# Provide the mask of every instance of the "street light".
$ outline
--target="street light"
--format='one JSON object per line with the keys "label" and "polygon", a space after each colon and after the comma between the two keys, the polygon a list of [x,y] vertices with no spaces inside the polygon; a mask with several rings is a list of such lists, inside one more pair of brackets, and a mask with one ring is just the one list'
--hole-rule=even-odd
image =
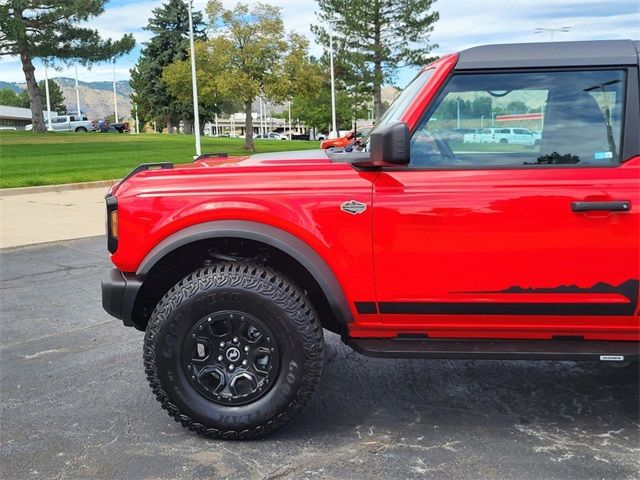
{"label": "street light", "polygon": [[545,28],[539,27],[534,29],[534,33],[538,34],[543,33],[549,33],[550,35],[550,41],[554,40],[553,35],[554,37],[554,33],[565,33],[570,31],[572,27],[570,26],[564,26],[566,27],[552,28]]}
{"label": "street light", "polygon": [[201,148],[199,124],[198,95],[197,89],[194,42],[192,12],[192,0],[187,0],[188,6],[189,34],[190,39],[191,61],[192,86],[193,92],[194,123],[195,144],[196,156],[201,156]]}
{"label": "street light", "polygon": [[329,25],[329,39],[330,61],[331,92],[332,114],[332,131],[329,136],[329,138],[335,138],[338,136],[336,116],[336,104],[335,81],[334,73],[333,50],[333,43],[332,39],[333,35],[333,24],[338,21],[333,19],[328,21]]}

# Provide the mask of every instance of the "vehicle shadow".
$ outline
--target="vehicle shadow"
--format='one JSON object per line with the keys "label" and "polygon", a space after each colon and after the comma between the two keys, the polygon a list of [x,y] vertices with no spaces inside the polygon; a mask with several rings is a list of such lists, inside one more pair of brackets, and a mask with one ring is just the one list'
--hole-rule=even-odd
{"label": "vehicle shadow", "polygon": [[453,427],[473,424],[509,428],[520,425],[553,425],[558,428],[577,426],[593,434],[610,429],[630,428],[637,431],[640,422],[639,405],[639,381],[637,368],[616,368],[610,364],[586,362],[443,360],[401,360],[368,358],[353,351],[332,334],[327,334],[327,358],[321,382],[313,399],[301,415],[278,435],[308,438],[312,429],[315,435],[338,429],[369,429],[406,433],[408,425],[417,434],[444,423]]}

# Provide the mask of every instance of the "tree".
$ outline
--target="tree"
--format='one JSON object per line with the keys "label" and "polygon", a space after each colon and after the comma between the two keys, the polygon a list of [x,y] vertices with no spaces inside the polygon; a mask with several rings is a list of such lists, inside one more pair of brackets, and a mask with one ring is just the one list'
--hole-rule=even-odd
{"label": "tree", "polygon": [[[49,83],[50,104],[52,112],[63,113],[67,113],[67,109],[63,92],[56,82],[50,80]],[[46,94],[45,81],[43,80],[38,83],[38,90],[43,103],[43,111],[46,106]],[[24,90],[19,95],[21,107],[29,108],[30,102],[28,91]]]}
{"label": "tree", "polygon": [[[250,7],[239,2],[233,9],[224,9],[220,0],[211,0],[206,8],[215,36],[196,47],[198,72],[197,77],[202,103],[220,106],[221,101],[238,101],[242,103],[246,115],[245,124],[245,149],[253,151],[253,130],[252,105],[257,98],[262,97],[274,101],[282,101],[304,92],[313,91],[321,83],[322,72],[310,62],[307,54],[308,44],[305,38],[294,33],[286,37],[279,8],[258,3]],[[184,73],[189,68],[187,59],[165,70],[164,81],[171,91],[191,91],[184,82]]]}
{"label": "tree", "polygon": [[[198,92],[199,110],[202,123],[213,119],[215,114],[219,114],[226,110],[229,114],[239,107],[238,102],[234,102],[221,96],[214,82],[210,81],[212,72],[219,72],[224,66],[219,62],[223,59],[209,51],[207,42],[200,41],[195,43],[196,55],[196,77],[198,85]],[[184,105],[192,105],[192,94],[193,94],[190,59],[176,61],[163,68],[162,80],[167,92]]]}
{"label": "tree", "polygon": [[[331,101],[331,94],[329,82],[327,80],[320,89],[314,91],[314,95],[310,96],[297,96],[293,98],[291,108],[293,117],[302,121],[308,127],[325,132],[329,131],[332,120],[331,117],[331,110],[327,108]],[[337,127],[338,130],[351,129],[351,121],[353,114],[347,93],[338,90],[337,95],[336,109]]]}
{"label": "tree", "polygon": [[319,41],[326,46],[329,42],[328,24],[332,21],[336,43],[346,45],[349,49],[362,55],[371,68],[375,116],[378,121],[383,112],[381,89],[383,82],[392,78],[399,67],[405,65],[422,65],[430,61],[429,54],[437,45],[429,43],[433,25],[439,18],[438,13],[430,10],[435,0],[317,0],[320,10],[318,17],[322,24],[311,26]]}
{"label": "tree", "polygon": [[42,101],[35,77],[35,68],[32,61],[34,58],[57,59],[67,62],[78,61],[84,65],[113,58],[131,50],[136,42],[130,33],[115,41],[102,39],[97,30],[76,25],[85,22],[102,13],[108,0],[4,0],[0,5],[0,55],[18,55],[21,60],[29,97],[34,131],[46,131],[43,115]]}
{"label": "tree", "polygon": [[[140,116],[146,121],[154,119],[166,124],[170,133],[180,119],[192,118],[193,108],[189,101],[180,100],[169,92],[162,80],[163,68],[176,61],[182,61],[188,59],[189,41],[188,7],[184,0],[168,0],[164,5],[154,9],[146,29],[153,33],[153,37],[147,42],[142,50],[140,58],[131,72],[131,85],[134,91],[132,99],[138,106]],[[196,39],[205,40],[204,25],[201,12],[193,12],[194,35]],[[186,79],[191,79],[189,73]]]}
{"label": "tree", "polygon": [[523,101],[511,101],[506,107],[506,111],[510,114],[522,114],[527,113],[528,109],[526,105]]}
{"label": "tree", "polygon": [[22,105],[22,100],[19,94],[10,89],[6,88],[0,90],[0,105],[6,106],[21,107]]}

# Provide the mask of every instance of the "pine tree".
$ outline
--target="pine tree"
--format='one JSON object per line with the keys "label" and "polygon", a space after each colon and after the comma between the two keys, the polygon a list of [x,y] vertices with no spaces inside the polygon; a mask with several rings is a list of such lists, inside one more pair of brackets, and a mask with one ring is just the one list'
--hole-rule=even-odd
{"label": "pine tree", "polygon": [[43,58],[55,62],[56,58],[65,62],[79,61],[85,65],[114,58],[131,50],[135,43],[132,35],[128,34],[115,41],[102,39],[97,30],[78,26],[103,12],[107,0],[4,0],[0,5],[0,55],[18,55],[21,60],[26,82],[32,116],[34,131],[45,131],[46,127],[44,122],[42,100],[35,77],[34,58]]}
{"label": "pine tree", "polygon": [[[191,117],[193,108],[190,102],[178,99],[168,91],[162,80],[163,68],[176,61],[182,61],[188,59],[189,45],[188,5],[182,0],[169,0],[161,6],[154,9],[146,29],[154,34],[151,40],[145,44],[138,62],[131,71],[131,85],[135,93],[132,96],[132,100],[137,103],[140,115],[145,119],[156,119],[167,126],[170,133],[179,120]],[[195,39],[205,40],[204,27],[201,13],[194,11],[192,15]]]}
{"label": "pine tree", "polygon": [[329,21],[333,26],[334,42],[345,47],[347,52],[357,52],[369,66],[372,79],[375,115],[378,120],[383,112],[381,89],[383,82],[392,78],[399,67],[409,65],[423,65],[429,61],[429,52],[438,45],[430,44],[430,35],[433,30],[433,26],[439,17],[438,13],[431,10],[434,0],[317,0],[320,10],[318,17],[320,25],[311,26],[319,41],[326,46],[329,44]]}
{"label": "pine tree", "polygon": [[[67,109],[63,92],[57,83],[53,80],[49,80],[49,92],[51,111],[56,112],[59,114],[63,114],[67,113]],[[29,108],[30,102],[28,91],[24,90],[19,94],[20,104],[19,106]],[[46,106],[46,94],[45,81],[41,80],[38,84],[39,93],[43,103],[43,111]]]}

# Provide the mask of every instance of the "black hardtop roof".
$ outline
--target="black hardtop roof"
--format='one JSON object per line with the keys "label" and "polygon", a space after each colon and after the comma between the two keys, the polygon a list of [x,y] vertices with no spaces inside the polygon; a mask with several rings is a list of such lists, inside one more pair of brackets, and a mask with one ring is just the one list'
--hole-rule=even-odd
{"label": "black hardtop roof", "polygon": [[638,65],[640,42],[628,40],[603,40],[599,41],[549,42],[489,45],[470,48],[460,52],[456,70],[466,70],[494,68],[517,68],[599,66]]}

